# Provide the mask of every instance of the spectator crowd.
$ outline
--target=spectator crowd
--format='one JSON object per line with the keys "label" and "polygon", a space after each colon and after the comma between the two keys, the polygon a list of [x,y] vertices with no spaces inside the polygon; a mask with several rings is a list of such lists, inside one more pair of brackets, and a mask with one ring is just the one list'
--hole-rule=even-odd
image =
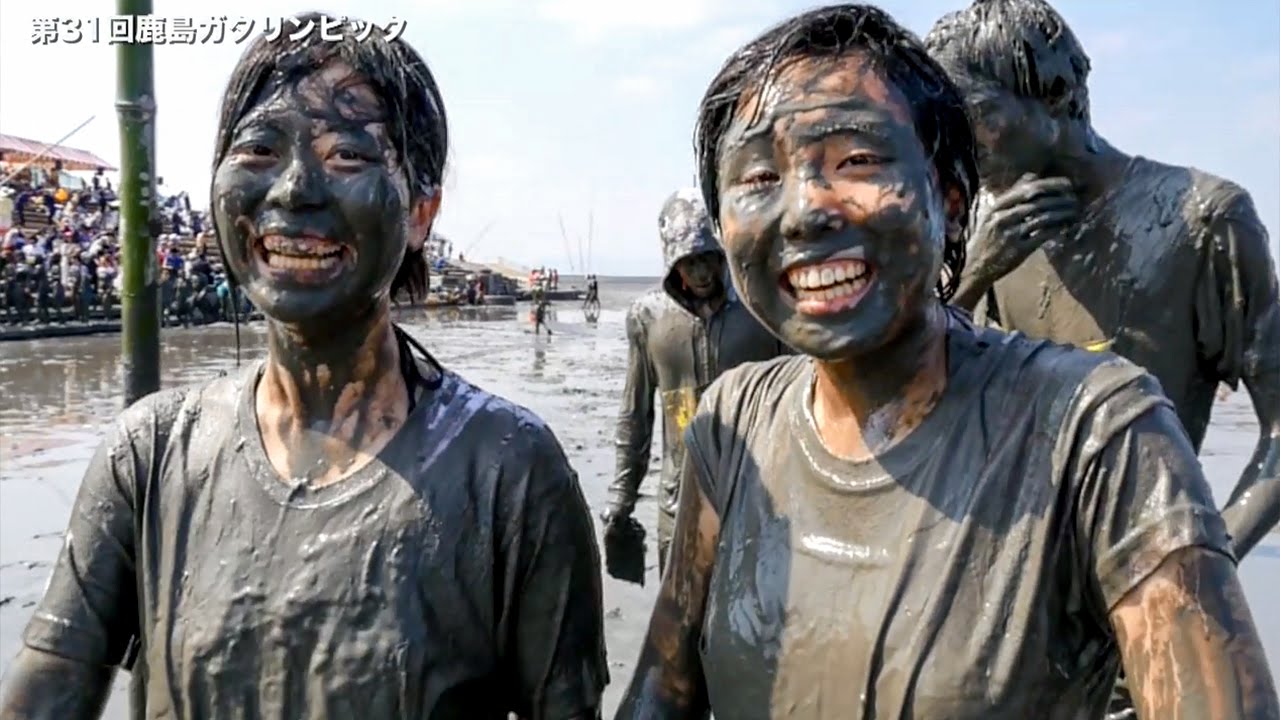
{"label": "spectator crowd", "polygon": [[[121,290],[118,199],[114,188],[102,169],[78,187],[66,187],[61,180],[67,177],[56,164],[52,173],[26,167],[12,173],[0,166],[0,205],[10,213],[0,221],[6,227],[0,252],[0,321],[9,326],[104,321],[116,318]],[[157,207],[159,233],[157,247],[161,306],[165,325],[196,325],[230,319],[237,302],[243,319],[252,311],[242,293],[234,291],[221,267],[207,213],[193,209],[188,195],[183,192],[161,197]]]}

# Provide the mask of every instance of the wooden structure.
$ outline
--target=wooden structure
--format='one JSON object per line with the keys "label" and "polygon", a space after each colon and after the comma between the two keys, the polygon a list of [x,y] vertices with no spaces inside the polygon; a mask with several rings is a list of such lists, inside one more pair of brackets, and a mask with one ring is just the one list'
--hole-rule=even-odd
{"label": "wooden structure", "polygon": [[88,151],[61,145],[51,144],[7,134],[0,134],[0,155],[5,163],[14,167],[27,164],[43,167],[52,167],[61,161],[63,170],[73,172],[102,170],[113,171],[117,169],[100,157]]}

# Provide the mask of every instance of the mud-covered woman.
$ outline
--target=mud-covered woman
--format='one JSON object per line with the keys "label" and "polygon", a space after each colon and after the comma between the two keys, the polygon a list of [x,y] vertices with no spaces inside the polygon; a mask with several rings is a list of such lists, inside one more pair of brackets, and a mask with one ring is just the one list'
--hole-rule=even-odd
{"label": "mud-covered woman", "polygon": [[236,66],[224,97],[213,171],[212,202],[218,238],[228,270],[268,319],[266,360],[201,386],[161,391],[126,410],[90,462],[48,590],[31,619],[4,694],[0,717],[74,720],[98,716],[115,668],[135,645],[147,717],[352,719],[451,718],[595,718],[606,677],[598,558],[590,518],[577,481],[553,433],[533,414],[470,384],[442,366],[389,319],[390,292],[425,279],[421,249],[439,207],[447,144],[446,115],[438,87],[422,58],[405,42],[355,38],[348,27],[340,42],[259,39]]}
{"label": "mud-covered woman", "polygon": [[874,7],[844,5],[813,11],[781,24],[736,52],[715,78],[701,103],[696,142],[703,195],[721,230],[733,282],[752,311],[778,338],[804,354],[731,370],[709,389],[686,436],[689,451],[669,566],[620,718],[761,718],[915,718],[919,720],[1046,720],[1102,717],[1112,682],[1122,663],[1133,683],[1140,717],[1149,720],[1277,718],[1276,691],[1236,574],[1231,545],[1187,437],[1157,383],[1128,361],[980,328],[944,305],[962,270],[967,211],[977,185],[973,137],[958,93],[912,35]]}

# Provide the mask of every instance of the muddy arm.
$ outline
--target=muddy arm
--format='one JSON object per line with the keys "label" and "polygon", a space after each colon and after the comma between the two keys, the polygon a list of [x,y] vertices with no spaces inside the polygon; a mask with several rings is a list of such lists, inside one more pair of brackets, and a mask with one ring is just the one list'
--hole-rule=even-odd
{"label": "muddy arm", "polygon": [[1248,194],[1230,184],[1214,198],[1216,208],[1205,223],[1207,258],[1203,265],[1196,306],[1197,336],[1206,364],[1216,368],[1219,379],[1234,388],[1241,379],[1249,392],[1259,423],[1260,436],[1252,456],[1222,512],[1238,558],[1243,558],[1280,520],[1280,291],[1265,229]]}
{"label": "muddy arm", "polygon": [[[1246,365],[1242,379],[1251,399],[1259,423],[1259,440],[1222,513],[1232,538],[1236,556],[1242,558],[1280,523],[1280,303],[1272,291],[1270,310],[1259,314],[1252,327],[1250,349],[1246,351]],[[1269,281],[1274,288],[1276,278],[1272,275]]]}
{"label": "muddy arm", "polygon": [[119,423],[92,457],[74,503],[64,542],[45,591],[23,634],[23,646],[6,678],[0,705],[0,720],[87,720],[99,717],[109,692],[114,671],[124,660],[138,628],[134,559],[134,480],[138,456]]}
{"label": "muddy arm", "polygon": [[708,715],[709,705],[698,649],[708,589],[719,531],[719,518],[696,478],[693,460],[686,459],[681,479],[680,498],[668,567],[655,604],[647,634],[632,680],[616,715],[616,720],[700,720]]}
{"label": "muddy arm", "polygon": [[[1260,438],[1251,458],[1222,512],[1223,517],[1232,536],[1235,554],[1242,558],[1280,522],[1280,367],[1255,377],[1246,376],[1244,380],[1259,420]],[[1280,342],[1271,346],[1276,358],[1280,356]],[[1275,325],[1280,325],[1280,312],[1277,312]],[[1280,330],[1275,330],[1276,335],[1280,338]]]}
{"label": "muddy arm", "polygon": [[[1155,378],[1145,374],[1097,404],[1075,439],[1069,476],[1081,484],[1074,490],[1079,562],[1090,570],[1092,587],[1082,601],[1097,610],[1096,620],[1112,626],[1137,716],[1143,720],[1277,720],[1274,684],[1236,574],[1231,538],[1217,509],[1194,447]],[[1134,717],[1125,713],[1126,697],[1115,697],[1112,704],[1113,717]]]}
{"label": "muddy arm", "polygon": [[618,511],[623,515],[629,515],[635,505],[640,485],[649,468],[654,419],[654,396],[656,389],[656,378],[647,352],[645,326],[634,309],[628,313],[626,324],[629,347],[628,366],[615,436],[616,454],[616,476],[609,489],[610,512]]}
{"label": "muddy arm", "polygon": [[949,303],[972,313],[983,298],[1006,273],[995,274],[984,268],[966,266],[955,294],[951,299]]}
{"label": "muddy arm", "polygon": [[1219,552],[1189,547],[1166,558],[1156,571],[1131,591],[1110,613],[1139,717],[1146,720],[1280,720],[1280,710],[1271,674],[1232,560]]}
{"label": "muddy arm", "polygon": [[22,648],[6,675],[0,695],[0,720],[95,720],[100,717],[108,697],[115,671],[112,667],[94,666],[30,648]]}

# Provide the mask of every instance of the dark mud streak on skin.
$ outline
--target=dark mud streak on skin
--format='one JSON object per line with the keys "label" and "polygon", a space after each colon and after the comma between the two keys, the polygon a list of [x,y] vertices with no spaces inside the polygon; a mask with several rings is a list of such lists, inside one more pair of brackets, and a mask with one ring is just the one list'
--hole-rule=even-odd
{"label": "dark mud streak on skin", "polygon": [[654,396],[658,395],[663,425],[663,449],[659,491],[658,556],[660,572],[665,566],[677,505],[679,473],[684,457],[683,432],[694,411],[701,392],[721,373],[744,362],[766,360],[789,351],[757,322],[733,293],[725,273],[724,257],[703,202],[694,189],[681,189],[666,199],[658,218],[665,273],[662,285],[637,299],[628,310],[626,322],[629,347],[628,367],[615,436],[617,450],[616,473],[609,490],[610,502],[605,514],[606,533],[636,535],[622,523],[628,523],[649,465],[655,411]]}
{"label": "dark mud streak on skin", "polygon": [[[911,430],[936,402],[946,381],[944,338],[946,322],[932,292],[942,264],[942,208],[933,175],[899,93],[868,68],[864,59],[856,56],[838,60],[798,61],[780,71],[778,81],[740,106],[720,152],[721,227],[733,280],[752,313],[784,343],[819,359],[818,387],[824,402],[814,408],[840,406],[839,436],[856,438],[854,445],[838,448],[849,456],[881,451]],[[671,570],[662,587],[636,673],[617,718],[700,718],[709,708],[698,649],[717,541],[718,522],[686,459]],[[871,290],[845,324],[798,315],[784,300],[779,281],[788,265],[799,260],[820,261],[836,252],[860,248],[875,274]],[[878,353],[863,364],[843,360],[878,346]],[[773,712],[782,712],[789,698],[775,698]]]}
{"label": "dark mud streak on skin", "polygon": [[[402,382],[398,344],[390,328],[386,291],[412,237],[424,235],[428,200],[421,201],[414,226],[405,226],[411,195],[408,180],[386,132],[386,110],[371,88],[348,67],[332,63],[311,76],[268,83],[258,104],[236,125],[229,153],[215,175],[214,188],[218,226],[235,229],[224,239],[231,271],[268,316],[269,365],[259,388],[259,418],[274,467],[291,482],[330,483],[369,460],[407,417],[410,391]],[[327,283],[307,285],[273,278],[265,266],[263,240],[266,235],[317,238],[331,245],[342,243],[341,271]]]}
{"label": "dark mud streak on skin", "polygon": [[[1126,154],[1106,142],[1091,125],[1088,92],[1089,58],[1061,15],[1041,0],[986,0],[940,19],[925,42],[966,94],[981,145],[982,194],[970,254],[973,263],[957,300],[968,307],[978,306],[1005,328],[1080,346],[1105,348],[1138,363],[1158,377],[1197,450],[1205,436],[1219,384],[1246,386],[1258,417],[1260,435],[1252,456],[1222,510],[1237,557],[1243,558],[1280,520],[1280,295],[1266,232],[1247,193],[1234,184],[1195,169],[1172,166]],[[1112,709],[1118,719],[1130,710],[1122,688]]]}
{"label": "dark mud streak on skin", "polygon": [[[1035,0],[984,1],[939,20],[925,42],[966,94],[984,147],[981,168],[986,197],[1033,183],[1066,183],[1081,212],[1062,214],[1034,237],[975,233],[973,244],[990,247],[988,267],[975,263],[963,299],[972,305],[993,286],[999,321],[1008,329],[1083,346],[1096,342],[1150,370],[1164,385],[1197,449],[1204,438],[1219,383],[1246,384],[1259,419],[1261,437],[1223,512],[1241,558],[1280,521],[1280,293],[1266,233],[1246,192],[1232,183],[1194,169],[1166,165],[1124,153],[1103,140],[1091,125],[1088,101],[1089,58],[1063,19],[1046,3]],[[1009,82],[1025,86],[1017,93],[1007,88]],[[1041,205],[1038,217],[1056,212]]]}
{"label": "dark mud streak on skin", "polygon": [[[23,648],[8,677],[0,716],[73,720],[95,716],[130,639],[138,639],[142,655],[133,673],[138,716],[349,718],[362,711],[370,717],[504,718],[510,710],[528,718],[596,718],[606,678],[598,552],[585,499],[554,435],[537,417],[448,373],[389,321],[389,296],[411,253],[427,235],[440,195],[422,172],[443,173],[444,116],[424,63],[408,46],[356,42],[332,47],[273,45],[260,38],[236,67],[224,104],[245,116],[222,115],[223,140],[213,182],[214,216],[229,271],[268,318],[268,357],[263,363],[198,387],[163,390],[126,411],[89,464],[48,590],[26,629]],[[263,252],[267,238],[294,251],[341,248],[339,263],[270,269]],[[413,113],[374,88],[432,103],[435,119],[388,117],[388,105]],[[421,132],[390,143],[386,128],[415,124]],[[264,65],[271,69],[265,86],[245,80]],[[377,69],[372,75],[357,73],[348,61]]]}
{"label": "dark mud streak on skin", "polygon": [[[910,189],[930,187],[932,172],[900,92],[880,79],[864,60],[840,70],[829,60],[800,61],[781,69],[758,112],[751,97],[725,138],[720,170],[724,232],[732,269],[752,310],[766,326],[794,347],[820,359],[814,410],[827,437],[853,440],[839,450],[852,456],[876,453],[910,431],[936,401],[945,382],[945,359],[939,356],[945,323],[932,293],[942,265],[942,209],[937,193]],[[792,310],[777,287],[786,267],[797,261],[815,261],[851,249],[861,250],[874,276],[869,290],[846,320],[804,316]],[[867,362],[849,359],[872,347],[878,350]]]}
{"label": "dark mud streak on skin", "polygon": [[[1119,360],[977,327],[962,313],[943,314],[931,291],[974,187],[952,188],[938,180],[946,162],[973,168],[968,146],[926,159],[927,130],[916,136],[901,88],[873,71],[835,27],[853,36],[868,25],[865,7],[841,6],[812,12],[774,31],[785,38],[812,36],[836,60],[778,55],[790,40],[739,51],[775,75],[764,92],[716,84],[735,71],[750,78],[751,60],[731,59],[704,98],[697,141],[704,194],[718,196],[724,243],[735,286],[765,327],[811,357],[747,365],[725,374],[708,390],[687,436],[689,477],[705,483],[700,504],[714,503],[715,531],[689,545],[694,522],[688,486],[677,522],[679,545],[620,717],[695,717],[709,705],[722,717],[847,717],[855,706],[860,717],[979,718],[1074,718],[1103,711],[1123,652],[1152,652],[1157,637],[1126,627],[1126,646],[1118,653],[1109,609],[1125,596],[1158,598],[1161,561],[1187,551],[1222,558],[1220,583],[1195,588],[1201,609],[1227,608],[1242,663],[1263,679],[1269,676],[1244,606],[1226,598],[1237,588],[1229,541],[1193,452],[1154,380]],[[791,262],[816,260],[859,246],[876,275],[855,308],[836,316],[801,316],[788,304],[779,277]],[[891,143],[881,147],[844,114],[848,96],[881,107]],[[909,61],[948,94],[930,109],[940,115],[961,104],[936,67],[916,56]],[[906,33],[881,20],[879,47],[923,49]],[[1181,652],[1178,662],[1231,663],[1230,653],[1202,646],[1197,658]],[[836,434],[822,412],[824,398],[853,420]],[[707,105],[737,95],[729,131]],[[1164,628],[1180,643],[1192,645],[1193,627]],[[1124,657],[1131,666],[1159,666],[1159,657]],[[1155,599],[1140,617],[1171,608]],[[841,364],[857,368],[842,374],[819,368]],[[1255,708],[1269,714],[1265,691]]]}
{"label": "dark mud streak on skin", "polygon": [[667,571],[653,609],[647,636],[627,692],[615,715],[618,720],[705,720],[710,711],[699,651],[709,581],[715,560],[719,524],[714,509],[694,476],[697,471],[692,461],[686,460],[681,472],[678,509]]}
{"label": "dark mud streak on skin", "polygon": [[1165,720],[1280,720],[1280,704],[1248,607],[1230,557],[1194,548],[1170,556],[1147,581],[1119,604],[1112,614],[1130,688],[1140,717]]}

